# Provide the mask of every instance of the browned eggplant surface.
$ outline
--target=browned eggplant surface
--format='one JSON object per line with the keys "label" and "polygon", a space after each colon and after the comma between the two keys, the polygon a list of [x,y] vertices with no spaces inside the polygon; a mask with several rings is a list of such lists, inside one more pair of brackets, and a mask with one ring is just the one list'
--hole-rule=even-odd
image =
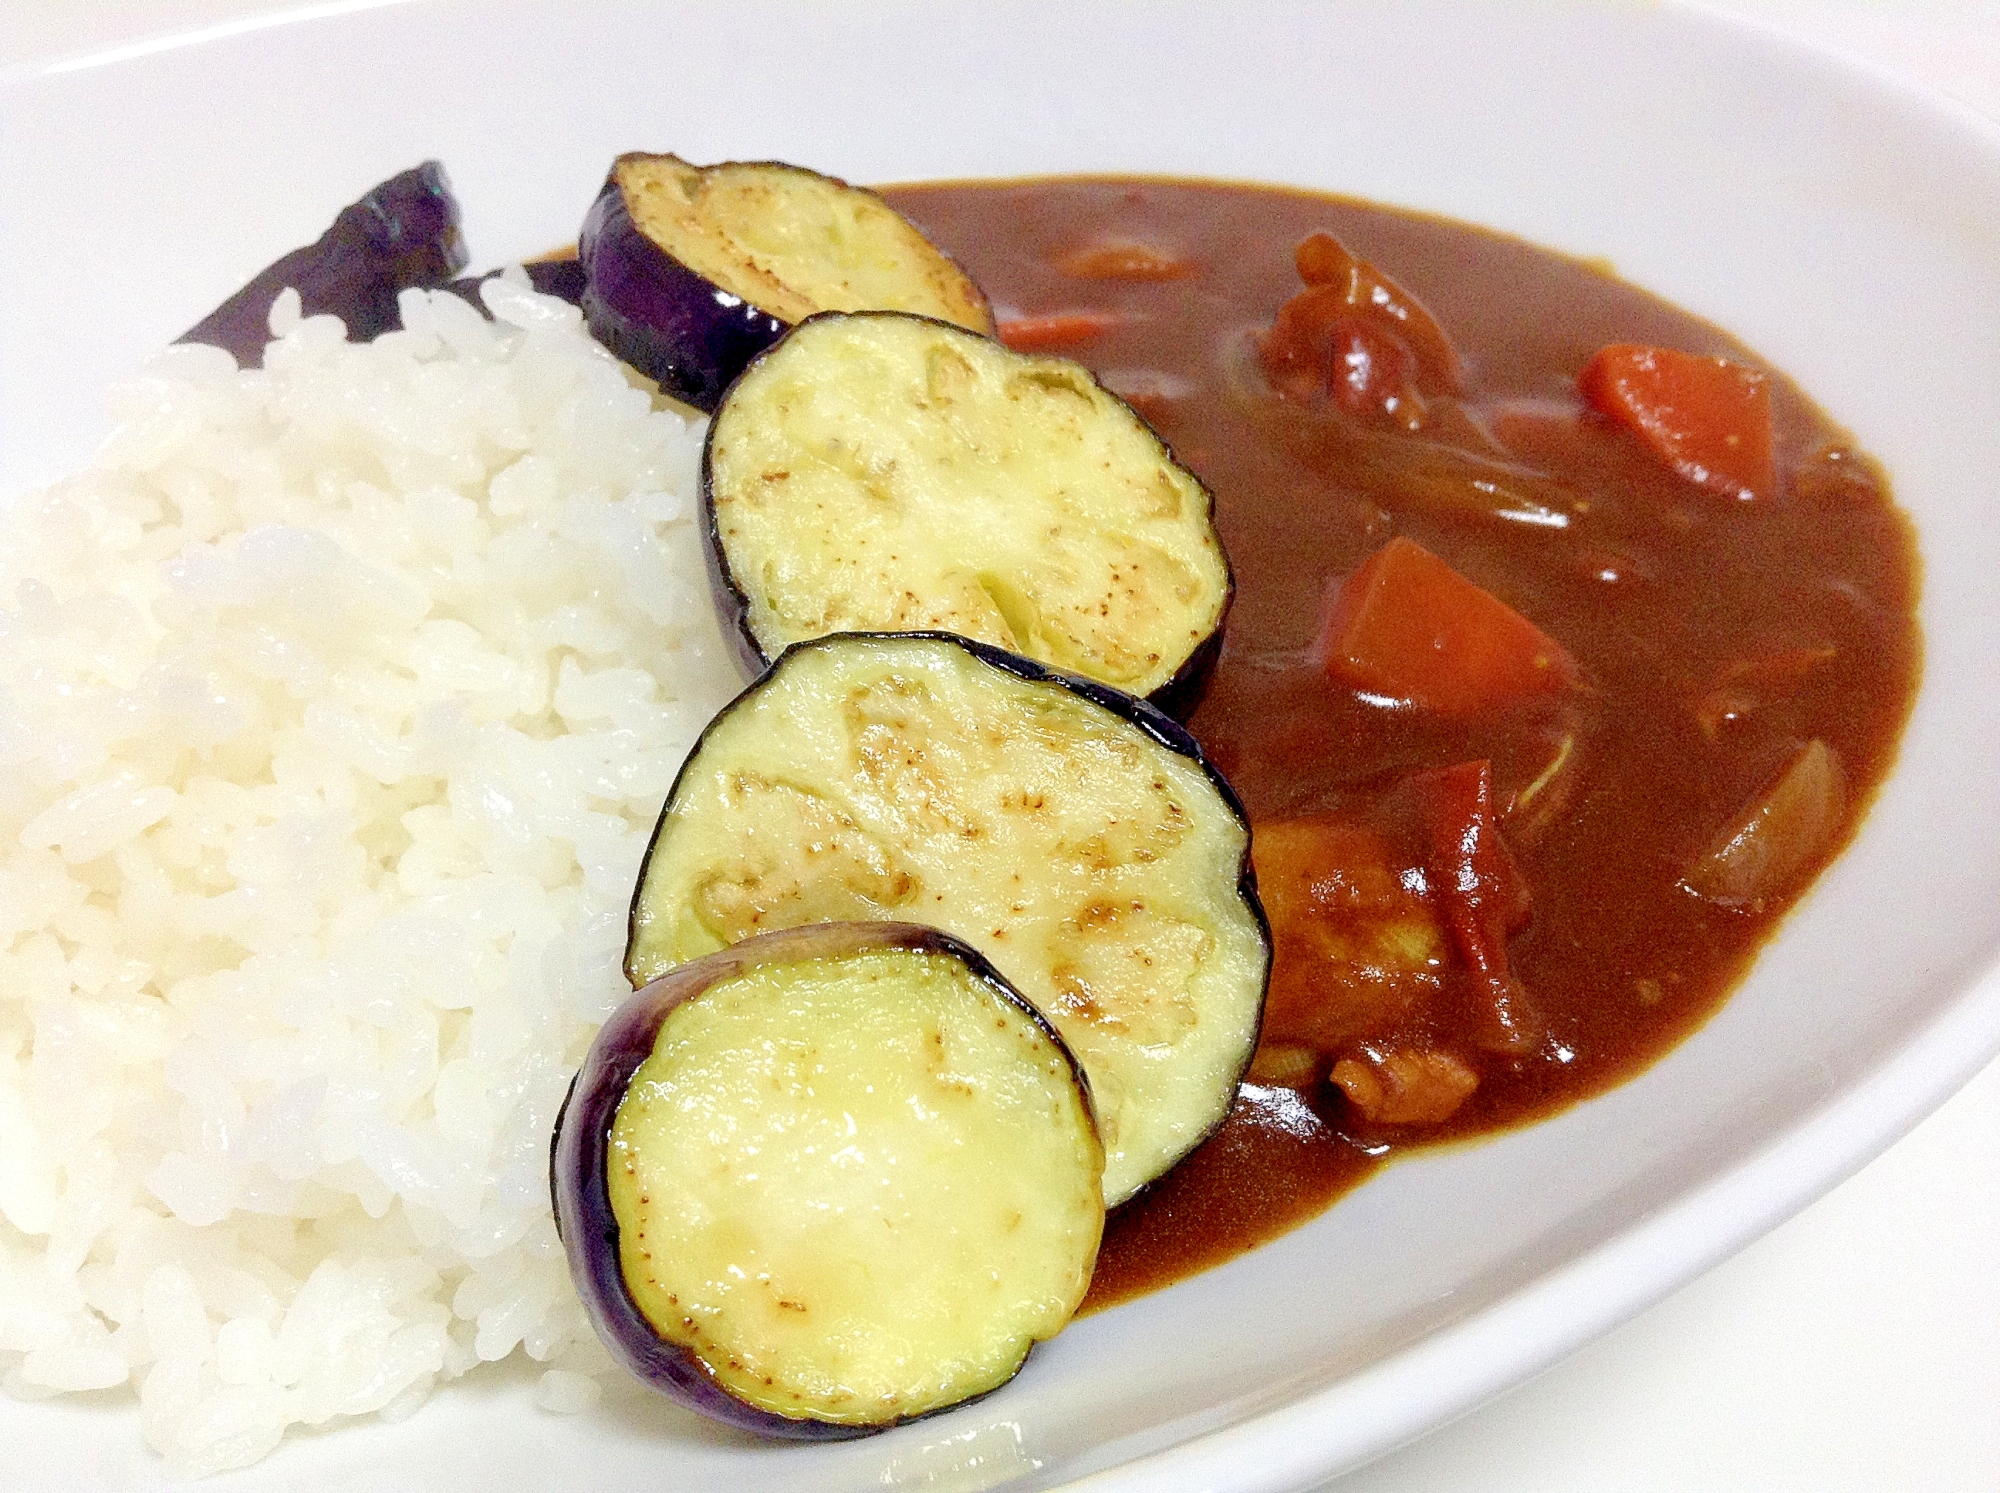
{"label": "browned eggplant surface", "polygon": [[816,1440],[880,1430],[989,1392],[1013,1376],[1034,1344],[1060,1332],[1083,1298],[1103,1228],[1103,1152],[1082,1070],[1054,1029],[978,952],[934,929],[882,922],[823,924],[761,935],[677,968],[640,991],[605,1024],[559,1118],[551,1168],[557,1214],[578,1291],[606,1347],[647,1385],[708,1415],[766,1436]]}
{"label": "browned eggplant surface", "polygon": [[708,727],[669,794],[635,896],[625,968],[635,984],[760,931],[829,920],[922,920],[980,949],[1057,1026],[1088,1072],[1106,1148],[1105,1199],[1115,1205],[1167,1170],[1223,1119],[1254,1045],[1268,962],[1262,915],[1248,879],[1248,838],[1235,801],[1174,722],[1143,702],[975,642],[945,634],[841,634],[796,645]]}
{"label": "browned eggplant surface", "polygon": [[1214,531],[1211,497],[1134,411],[1071,360],[1022,353],[938,320],[888,312],[814,316],[758,358],[731,388],[712,423],[703,459],[703,494],[718,604],[765,661],[793,642],[839,631],[946,629],[1161,703],[1191,700],[1217,651],[1232,588],[1228,564]]}
{"label": "browned eggplant surface", "polygon": [[619,157],[583,224],[580,244],[586,318],[598,339],[669,393],[708,412],[744,366],[791,326],[820,311],[897,310],[933,316],[982,332],[992,330],[987,303],[975,283],[874,193],[797,166],[770,161],[696,167],[674,156],[632,153]]}

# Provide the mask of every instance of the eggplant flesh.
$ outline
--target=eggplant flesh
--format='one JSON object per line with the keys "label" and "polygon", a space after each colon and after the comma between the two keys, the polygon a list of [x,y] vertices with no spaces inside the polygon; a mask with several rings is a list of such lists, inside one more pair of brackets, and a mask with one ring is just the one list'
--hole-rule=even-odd
{"label": "eggplant flesh", "polygon": [[433,159],[390,178],[341,211],[321,238],[276,260],[179,339],[227,349],[242,367],[260,367],[269,335],[269,315],[275,296],[288,287],[298,290],[304,315],[335,314],[345,323],[350,340],[365,341],[402,326],[397,298],[402,289],[444,287],[468,262],[458,206],[441,165]]}
{"label": "eggplant flesh", "polygon": [[703,471],[712,576],[725,620],[764,661],[795,641],[832,632],[937,629],[955,632],[1178,708],[1215,655],[1232,593],[1231,573],[1213,522],[1211,495],[1128,405],[1070,360],[1024,354],[938,321],[892,313],[814,316],[757,359],[730,390],[707,434]]}
{"label": "eggplant flesh", "polygon": [[819,311],[879,308],[916,311],[990,333],[992,318],[984,294],[945,253],[872,191],[778,161],[695,166],[675,156],[631,153],[619,157],[584,223],[579,249],[587,283],[583,303],[588,324],[601,342],[675,396],[709,413],[744,365],[796,323]]}
{"label": "eggplant flesh", "polygon": [[802,1440],[860,1434],[961,1403],[1011,1379],[1033,1345],[1068,1322],[1086,1293],[1103,1227],[1102,1151],[1083,1074],[1055,1031],[977,952],[933,929],[871,922],[770,933],[677,969],[637,993],[602,1029],[558,1122],[551,1169],[557,1216],[581,1299],[612,1354],[648,1384],[712,1416],[766,1435]]}
{"label": "eggplant flesh", "polygon": [[710,724],[671,789],[635,893],[625,969],[635,984],[765,930],[844,920],[924,921],[977,947],[1057,1026],[1088,1072],[1106,1150],[1105,1200],[1115,1205],[1169,1168],[1223,1120],[1255,1045],[1269,965],[1269,938],[1248,866],[1249,831],[1240,805],[1182,728],[1143,702],[953,635],[840,635],[797,645]]}

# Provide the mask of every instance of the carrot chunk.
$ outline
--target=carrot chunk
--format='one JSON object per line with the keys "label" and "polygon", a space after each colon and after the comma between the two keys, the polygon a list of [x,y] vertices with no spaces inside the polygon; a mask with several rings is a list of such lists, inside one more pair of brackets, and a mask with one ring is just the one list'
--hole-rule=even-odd
{"label": "carrot chunk", "polygon": [[1601,349],[1578,377],[1581,391],[1592,407],[1636,432],[1669,467],[1688,480],[1720,496],[1747,500],[1772,493],[1774,485],[1769,384],[1764,373],[1724,360],[1634,344],[1614,344]]}
{"label": "carrot chunk", "polygon": [[1041,352],[1067,349],[1095,339],[1116,324],[1119,318],[1110,312],[1084,310],[1017,317],[997,323],[996,336],[1007,346],[1020,352]]}
{"label": "carrot chunk", "polygon": [[1370,556],[1337,591],[1321,634],[1320,653],[1328,673],[1356,689],[1448,715],[1471,715],[1523,697],[1559,691],[1575,682],[1578,671],[1567,653],[1524,617],[1411,540],[1399,537]]}

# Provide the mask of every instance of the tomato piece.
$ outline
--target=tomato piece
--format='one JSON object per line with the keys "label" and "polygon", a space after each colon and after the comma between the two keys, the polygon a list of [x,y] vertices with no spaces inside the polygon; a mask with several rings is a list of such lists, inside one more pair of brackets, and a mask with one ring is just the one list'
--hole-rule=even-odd
{"label": "tomato piece", "polygon": [[1414,297],[1328,234],[1320,231],[1298,245],[1294,259],[1305,288],[1283,304],[1257,343],[1260,361],[1274,389],[1287,398],[1305,403],[1326,399],[1349,415],[1411,432],[1425,424],[1427,397],[1455,393],[1459,382],[1458,358],[1443,330]]}
{"label": "tomato piece", "polygon": [[1614,344],[1599,350],[1578,378],[1585,399],[1602,413],[1632,429],[1672,469],[1691,482],[1721,496],[1746,500],[1770,494],[1774,489],[1769,382],[1764,373],[1723,359],[1634,344]]}
{"label": "tomato piece", "polygon": [[1426,413],[1414,351],[1375,314],[1352,306],[1342,289],[1314,285],[1286,301],[1259,346],[1266,374],[1276,388],[1294,400],[1327,399],[1350,415],[1413,430],[1421,427]]}
{"label": "tomato piece", "polygon": [[1409,780],[1425,833],[1424,873],[1454,950],[1472,977],[1472,1035],[1481,1047],[1513,1052],[1533,1045],[1540,1038],[1541,1024],[1509,964],[1506,939],[1529,919],[1530,899],[1527,883],[1498,832],[1489,762],[1474,761],[1415,775]]}
{"label": "tomato piece", "polygon": [[1465,1050],[1516,1055],[1543,1040],[1544,1026],[1509,965],[1507,942],[1530,916],[1528,886],[1500,833],[1489,762],[1475,761],[1413,774],[1364,807],[1257,824],[1252,838],[1255,871],[1272,933],[1272,963],[1257,1066],[1262,1081],[1309,1086],[1328,1075],[1324,1054],[1333,1053],[1332,1080],[1371,1122],[1440,1122],[1472,1091],[1478,1080],[1461,1055],[1431,1051],[1440,1031]]}
{"label": "tomato piece", "polygon": [[1115,314],[1103,311],[1082,310],[1012,318],[998,322],[995,335],[1007,346],[1021,352],[1059,351],[1093,340],[1115,325],[1119,319]]}
{"label": "tomato piece", "polygon": [[1369,261],[1360,259],[1334,236],[1323,231],[1308,236],[1295,248],[1295,268],[1306,287],[1336,287],[1349,306],[1369,311],[1398,332],[1416,358],[1424,388],[1433,393],[1455,393],[1461,379],[1457,352],[1441,325],[1414,296]]}
{"label": "tomato piece", "polygon": [[1398,537],[1366,559],[1337,591],[1321,632],[1320,655],[1329,674],[1358,690],[1448,715],[1473,715],[1524,697],[1557,692],[1575,682],[1578,670],[1566,651],[1520,614],[1408,538]]}

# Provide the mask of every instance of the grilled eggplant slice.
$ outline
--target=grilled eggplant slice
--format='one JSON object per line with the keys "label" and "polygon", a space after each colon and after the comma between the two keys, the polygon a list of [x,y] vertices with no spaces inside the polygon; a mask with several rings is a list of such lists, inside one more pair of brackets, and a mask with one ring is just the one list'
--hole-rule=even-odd
{"label": "grilled eggplant slice", "polygon": [[941,322],[892,313],[815,316],[761,356],[732,388],[712,423],[703,460],[711,562],[718,602],[753,656],[766,661],[794,641],[838,631],[947,629],[1176,708],[1190,703],[1217,650],[1233,584],[1212,520],[1212,497],[1132,409],[1075,362],[1023,354]]}
{"label": "grilled eggplant slice", "polygon": [[773,162],[694,166],[673,155],[628,154],[618,158],[583,227],[579,248],[587,284],[583,305],[590,328],[600,341],[676,397],[710,412],[746,363],[796,323],[819,311],[879,308],[920,312],[990,333],[993,321],[984,295],[955,263],[874,193],[799,167]]}
{"label": "grilled eggplant slice", "polygon": [[711,723],[671,789],[635,893],[625,970],[635,984],[761,931],[832,920],[923,920],[976,946],[1055,1023],[1088,1072],[1107,1153],[1104,1197],[1114,1205],[1166,1170],[1222,1121],[1254,1048],[1269,967],[1269,937],[1249,869],[1249,831],[1240,805],[1183,729],[1144,702],[957,636],[936,634],[840,635],[796,645]]}
{"label": "grilled eggplant slice", "polygon": [[342,318],[352,341],[364,341],[401,326],[397,297],[403,288],[440,288],[467,265],[468,255],[460,227],[460,211],[440,163],[429,160],[382,182],[340,212],[321,238],[276,260],[178,340],[219,346],[230,352],[242,367],[259,367],[270,335],[268,321],[273,299],[287,287],[298,289],[304,315],[331,314]]}
{"label": "grilled eggplant slice", "polygon": [[557,1217],[580,1296],[608,1348],[643,1381],[705,1413],[765,1435],[804,1439],[860,1434],[953,1405],[1006,1383],[1034,1345],[1065,1326],[1087,1291],[1103,1227],[1102,1152],[1082,1071],[1053,1028],[975,950],[929,927],[873,923],[824,925],[764,935],[676,969],[638,992],[601,1031],[558,1121],[551,1167]]}

